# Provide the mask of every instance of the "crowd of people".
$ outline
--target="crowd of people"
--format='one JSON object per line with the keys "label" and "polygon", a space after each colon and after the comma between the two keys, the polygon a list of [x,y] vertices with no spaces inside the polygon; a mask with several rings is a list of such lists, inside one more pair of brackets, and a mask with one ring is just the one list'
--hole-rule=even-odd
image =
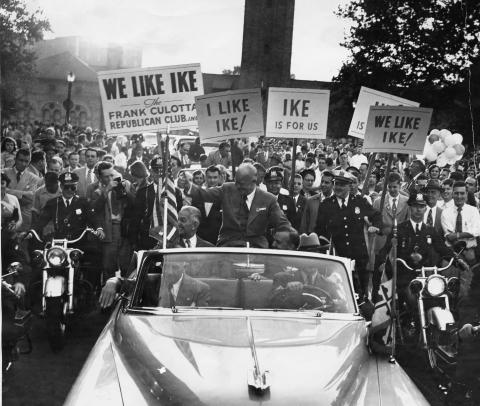
{"label": "crowd of people", "polygon": [[[441,167],[403,154],[390,161],[378,153],[369,169],[369,157],[362,152],[362,146],[350,139],[314,141],[301,140],[295,152],[291,141],[280,139],[271,140],[222,142],[213,151],[206,153],[198,138],[193,142],[179,142],[170,155],[169,167],[176,186],[175,195],[178,217],[179,240],[175,242],[179,247],[232,246],[297,249],[300,240],[308,238],[311,243],[306,249],[321,252],[327,243],[331,252],[356,260],[355,287],[361,301],[378,299],[382,265],[388,262],[394,227],[397,231],[398,256],[414,267],[435,265],[454,256],[456,242],[463,241],[466,245],[461,260],[464,266],[459,314],[460,335],[466,343],[475,339],[470,325],[480,321],[480,281],[474,269],[480,254],[480,203],[478,167],[474,150],[452,166]],[[50,237],[74,239],[88,226],[95,230],[95,243],[91,244],[91,256],[97,256],[102,265],[102,280],[106,281],[118,272],[125,277],[133,251],[158,247],[163,226],[161,200],[163,159],[158,149],[144,146],[142,136],[138,134],[127,137],[107,137],[103,131],[38,124],[22,125],[7,123],[2,128],[1,166],[2,170],[2,273],[12,258],[21,258],[28,270],[29,256],[28,242],[15,243],[27,230],[34,229],[46,242]],[[413,275],[403,269],[398,280],[399,299],[408,307],[409,300],[406,288]],[[15,290],[23,294],[28,287],[28,280],[23,275]],[[103,293],[102,305],[110,304],[114,293]],[[474,374],[467,373],[461,378],[467,382]],[[480,363],[473,356],[475,369]]]}

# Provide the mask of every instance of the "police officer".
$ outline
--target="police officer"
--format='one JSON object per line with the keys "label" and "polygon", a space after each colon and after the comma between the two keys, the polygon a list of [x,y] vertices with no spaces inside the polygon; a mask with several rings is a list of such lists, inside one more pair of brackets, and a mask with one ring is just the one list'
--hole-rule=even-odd
{"label": "police officer", "polygon": [[[419,192],[412,192],[407,203],[410,208],[410,218],[399,225],[397,229],[397,258],[403,259],[411,268],[418,269],[424,266],[430,266],[439,265],[438,262],[441,258],[448,260],[454,256],[453,251],[443,243],[443,239],[432,226],[427,225],[424,221],[424,216],[427,208],[426,195]],[[400,302],[401,302],[409,297],[408,284],[416,275],[415,271],[411,271],[406,268],[400,263],[398,263],[397,285],[398,289]],[[392,246],[390,237],[384,248],[385,252],[383,253],[386,257]]]}
{"label": "police officer", "polygon": [[277,202],[291,224],[294,224],[296,213],[295,203],[292,197],[284,194],[280,194],[280,190],[282,187],[284,176],[283,172],[283,168],[277,166],[273,166],[267,170],[264,178],[268,192],[271,193],[277,197]]}
{"label": "police officer", "polygon": [[[62,193],[61,196],[49,200],[41,212],[37,223],[34,228],[39,234],[50,220],[53,222],[55,238],[65,238],[71,240],[79,237],[79,236],[87,226],[96,228],[96,223],[93,213],[88,204],[86,199],[80,197],[76,194],[79,177],[75,172],[65,172],[59,176],[60,185]],[[105,236],[102,228],[97,228],[96,234],[101,240]]]}
{"label": "police officer", "polygon": [[323,200],[319,207],[316,228],[316,233],[332,240],[337,255],[356,260],[357,290],[360,296],[367,296],[368,292],[369,274],[366,268],[369,258],[364,232],[365,217],[367,217],[371,225],[368,229],[369,234],[378,232],[382,224],[381,213],[376,210],[361,196],[351,194],[350,185],[353,179],[353,175],[343,170],[336,170],[334,174],[334,195]]}

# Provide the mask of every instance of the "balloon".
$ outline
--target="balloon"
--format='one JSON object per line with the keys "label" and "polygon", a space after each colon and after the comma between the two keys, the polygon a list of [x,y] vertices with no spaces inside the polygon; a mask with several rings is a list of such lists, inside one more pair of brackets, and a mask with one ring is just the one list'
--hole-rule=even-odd
{"label": "balloon", "polygon": [[446,147],[444,143],[442,141],[438,140],[439,141],[435,141],[431,146],[431,149],[436,152],[439,153],[443,152],[444,151]]}
{"label": "balloon", "polygon": [[447,129],[442,129],[439,134],[440,137],[444,139],[445,138],[449,135],[453,134]]}
{"label": "balloon", "polygon": [[443,153],[437,157],[437,161],[436,162],[439,167],[444,167],[447,163],[447,159]]}
{"label": "balloon", "polygon": [[439,135],[435,134],[430,134],[428,137],[428,141],[432,144],[440,139]]}
{"label": "balloon", "polygon": [[425,155],[425,159],[428,161],[432,162],[436,160],[437,158],[437,152],[432,149],[430,149],[426,151]]}
{"label": "balloon", "polygon": [[452,165],[454,165],[457,160],[456,161],[456,157],[455,157],[451,159],[447,159],[447,164]]}
{"label": "balloon", "polygon": [[462,155],[458,155],[455,157],[455,161],[458,161],[462,159],[463,155],[462,153]]}
{"label": "balloon", "polygon": [[459,144],[455,145],[453,147],[455,150],[457,154],[457,155],[462,156],[465,152],[465,147],[463,145]]}
{"label": "balloon", "polygon": [[459,144],[461,144],[463,141],[463,137],[462,135],[458,133],[454,133],[452,136],[454,137],[455,141],[456,141],[454,145]]}
{"label": "balloon", "polygon": [[453,159],[457,154],[456,150],[452,147],[447,147],[444,152],[446,158],[449,159]]}
{"label": "balloon", "polygon": [[453,145],[457,144],[456,139],[456,137],[452,134],[450,133],[445,136],[444,143],[447,147],[453,147]]}
{"label": "balloon", "polygon": [[430,135],[438,135],[439,137],[440,133],[440,130],[436,129],[432,129],[430,132]]}

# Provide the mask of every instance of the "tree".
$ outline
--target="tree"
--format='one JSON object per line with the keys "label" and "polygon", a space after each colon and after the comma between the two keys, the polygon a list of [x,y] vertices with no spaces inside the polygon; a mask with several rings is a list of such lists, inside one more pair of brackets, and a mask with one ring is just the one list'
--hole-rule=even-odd
{"label": "tree", "polygon": [[337,96],[346,100],[346,107],[350,107],[362,85],[416,100],[424,106],[433,107],[435,111],[433,126],[437,123],[470,133],[471,129],[467,99],[468,87],[474,83],[473,72],[479,72],[473,67],[480,65],[480,9],[476,0],[353,0],[348,4],[339,8],[337,13],[340,17],[351,20],[352,26],[342,45],[350,51],[350,57],[343,65],[338,75],[334,80],[337,84]]}
{"label": "tree", "polygon": [[41,11],[37,10],[33,12],[28,11],[24,0],[3,0],[0,4],[0,76],[1,80],[0,84],[1,102],[2,111],[7,111],[13,109],[18,101],[18,90],[32,80],[35,72],[35,53],[29,47],[29,46],[42,39],[45,32],[50,30],[50,24],[43,16]]}
{"label": "tree", "polygon": [[233,70],[229,69],[226,69],[222,70],[222,74],[235,75],[240,75],[241,66],[234,66]]}

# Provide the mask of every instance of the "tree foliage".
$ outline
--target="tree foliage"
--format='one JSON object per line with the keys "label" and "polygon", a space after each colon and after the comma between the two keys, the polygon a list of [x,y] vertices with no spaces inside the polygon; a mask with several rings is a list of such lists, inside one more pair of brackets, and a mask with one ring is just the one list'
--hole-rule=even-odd
{"label": "tree foliage", "polygon": [[18,89],[26,84],[33,78],[35,70],[35,55],[29,46],[42,39],[45,32],[50,30],[50,24],[43,16],[41,11],[37,10],[32,12],[28,11],[24,0],[2,0],[0,3],[0,69],[1,77],[0,90],[2,97],[2,109],[9,109],[14,108],[17,98]]}
{"label": "tree foliage", "polygon": [[[480,109],[480,90],[477,84],[480,77],[480,9],[477,0],[353,0],[338,9],[337,15],[351,21],[352,26],[342,45],[351,52],[335,80],[332,102],[339,104],[338,111],[343,114],[353,113],[352,103],[356,98],[362,85],[420,102],[422,106],[435,108],[431,126],[451,129],[460,132],[469,138],[471,134],[470,103],[475,113]],[[343,130],[347,131],[349,123],[345,123]],[[473,123],[478,132],[479,123]]]}
{"label": "tree foliage", "polygon": [[351,51],[351,58],[342,68],[337,80],[351,78],[353,68],[357,77],[361,78],[363,82],[383,83],[400,87],[427,83],[439,86],[446,86],[463,81],[466,77],[468,69],[480,55],[480,8],[476,0],[353,0],[348,5],[339,8],[337,13],[340,17],[351,20],[353,24],[349,34],[342,45]]}
{"label": "tree foliage", "polygon": [[222,70],[222,74],[236,75],[240,75],[240,71],[241,67],[239,66],[234,66],[233,70],[229,69],[226,69]]}

